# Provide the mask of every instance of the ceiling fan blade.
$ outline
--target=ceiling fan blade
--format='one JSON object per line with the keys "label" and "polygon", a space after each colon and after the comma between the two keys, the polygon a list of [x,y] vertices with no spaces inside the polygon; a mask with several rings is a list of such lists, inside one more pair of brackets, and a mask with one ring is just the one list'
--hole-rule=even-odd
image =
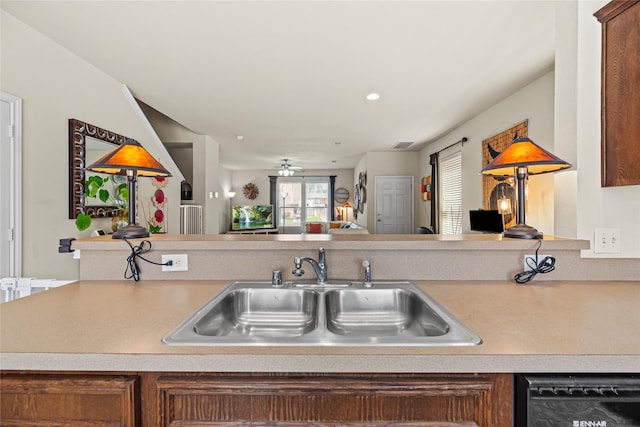
{"label": "ceiling fan blade", "polygon": [[289,166],[289,170],[292,170],[298,172],[304,172],[304,169],[301,167]]}

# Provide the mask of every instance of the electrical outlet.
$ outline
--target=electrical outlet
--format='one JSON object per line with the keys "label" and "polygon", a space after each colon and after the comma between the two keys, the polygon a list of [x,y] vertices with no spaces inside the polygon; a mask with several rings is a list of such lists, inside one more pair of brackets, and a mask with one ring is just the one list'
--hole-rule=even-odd
{"label": "electrical outlet", "polygon": [[187,254],[178,254],[176,255],[162,255],[161,260],[162,264],[166,263],[171,260],[173,264],[171,266],[165,265],[162,266],[162,272],[169,271],[188,271],[188,258]]}
{"label": "electrical outlet", "polygon": [[620,228],[595,228],[594,249],[594,253],[621,253],[620,238]]}
{"label": "electrical outlet", "polygon": [[544,258],[550,256],[548,257],[552,256],[547,254],[540,255],[539,253],[537,263],[535,262],[536,260],[536,255],[534,254],[528,254],[524,256],[524,270],[522,271],[530,271],[532,270],[531,265],[536,264],[536,265],[540,263]]}

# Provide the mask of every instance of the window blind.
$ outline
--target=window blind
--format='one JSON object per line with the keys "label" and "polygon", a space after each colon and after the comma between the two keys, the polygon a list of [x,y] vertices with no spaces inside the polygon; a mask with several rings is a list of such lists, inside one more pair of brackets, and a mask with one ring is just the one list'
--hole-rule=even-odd
{"label": "window blind", "polygon": [[462,230],[462,161],[461,150],[441,158],[439,167],[440,171],[440,201],[441,205],[440,216],[440,226],[442,234],[461,234]]}

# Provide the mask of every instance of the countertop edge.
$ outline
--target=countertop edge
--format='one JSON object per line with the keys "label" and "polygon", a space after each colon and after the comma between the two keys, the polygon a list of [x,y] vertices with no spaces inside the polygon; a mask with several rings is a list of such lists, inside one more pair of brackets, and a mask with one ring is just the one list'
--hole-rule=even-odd
{"label": "countertop edge", "polygon": [[[275,244],[281,250],[298,250],[302,248],[316,247],[319,243],[332,250],[351,249],[356,241],[359,249],[427,250],[431,249],[442,250],[530,250],[536,246],[539,240],[504,238],[500,235],[465,234],[463,235],[361,235],[357,236],[331,235],[173,235],[155,235],[147,239],[157,250],[189,250],[193,251],[208,250],[272,250]],[[128,250],[121,240],[114,240],[108,235],[74,240],[71,248],[82,250],[117,251]],[[543,241],[547,250],[580,250],[589,249],[591,243],[587,240],[569,239],[545,235]]]}
{"label": "countertop edge", "polygon": [[516,373],[520,372],[537,373],[558,373],[562,372],[583,373],[640,373],[640,357],[633,355],[360,355],[356,357],[352,355],[265,355],[162,355],[136,354],[79,354],[57,353],[2,353],[0,370],[5,371],[39,370],[63,371],[181,372],[271,372],[346,373]]}

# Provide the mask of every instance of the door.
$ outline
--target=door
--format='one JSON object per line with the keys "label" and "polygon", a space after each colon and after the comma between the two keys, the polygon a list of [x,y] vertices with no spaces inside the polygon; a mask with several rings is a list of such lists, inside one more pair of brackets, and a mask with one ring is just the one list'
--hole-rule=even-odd
{"label": "door", "polygon": [[376,204],[376,234],[413,234],[413,177],[409,176],[401,176],[389,177],[377,176],[375,180]]}
{"label": "door", "polygon": [[279,179],[278,184],[277,210],[278,214],[278,221],[280,232],[286,234],[298,234],[304,232],[305,222],[328,222],[330,219],[330,208],[329,204],[330,194],[330,183],[329,178],[320,177],[310,178],[299,178]]}
{"label": "door", "polygon": [[20,225],[21,211],[21,121],[21,99],[0,91],[0,104],[1,108],[0,125],[0,278],[7,277],[18,277],[21,273],[21,229]]}

